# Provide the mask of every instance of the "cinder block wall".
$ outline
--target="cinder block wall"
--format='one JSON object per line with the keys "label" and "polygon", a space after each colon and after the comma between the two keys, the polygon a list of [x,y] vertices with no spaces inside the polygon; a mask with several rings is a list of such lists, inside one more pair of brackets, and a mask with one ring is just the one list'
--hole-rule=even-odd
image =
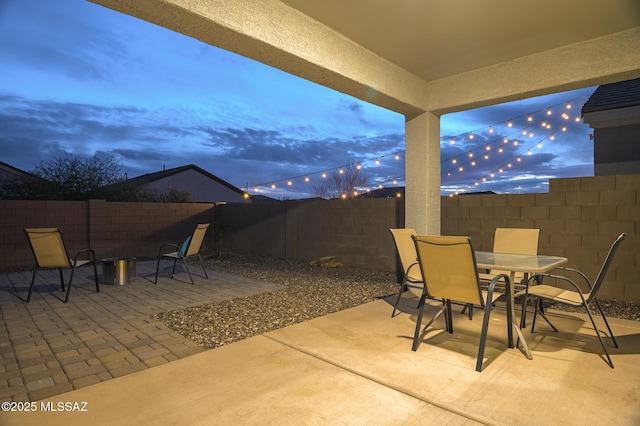
{"label": "cinder block wall", "polygon": [[[193,231],[197,223],[213,223],[213,203],[108,203],[103,200],[92,200],[84,202],[54,201],[28,201],[0,200],[0,267],[13,267],[30,266],[35,264],[23,227],[61,227],[67,248],[71,255],[81,249],[89,247],[94,250],[98,258],[135,256],[152,258],[156,256],[160,245],[167,242],[178,243]],[[205,245],[212,244],[211,236],[205,240]]]}
{"label": "cinder block wall", "polygon": [[[33,261],[23,227],[61,227],[70,252],[91,246],[99,257],[126,256],[155,257],[160,244],[179,241],[191,233],[197,223],[211,223],[214,228],[205,241],[205,250],[215,247],[213,238],[217,229],[223,230],[223,250],[245,250],[276,256],[307,260],[334,254],[344,263],[382,270],[397,269],[395,249],[387,229],[404,226],[404,202],[397,199],[364,199],[360,200],[301,200],[278,203],[213,205],[208,203],[108,203],[102,200],[82,202],[0,200],[0,267],[31,266]],[[470,235],[477,250],[491,250],[496,227],[532,227],[541,229],[539,253],[569,257],[570,265],[595,278],[612,242],[623,231],[630,236],[621,246],[602,290],[603,296],[640,302],[640,174],[550,180],[550,193],[501,195],[470,195],[442,198],[442,234]]]}
{"label": "cinder block wall", "polygon": [[247,204],[229,204],[216,207],[216,223],[225,230],[224,244],[225,250],[242,250],[295,259],[309,260],[334,254],[340,262],[351,265],[356,265],[381,270],[396,270],[396,254],[388,229],[404,226],[404,202],[396,199],[315,200],[296,200],[279,203]]}
{"label": "cinder block wall", "polygon": [[442,198],[442,234],[470,235],[475,249],[492,251],[495,227],[541,228],[539,253],[568,257],[568,266],[581,270],[591,279],[595,279],[612,243],[620,233],[625,232],[629,235],[620,247],[601,291],[603,296],[624,300],[640,301],[640,175],[620,175],[550,180],[550,193],[493,195],[468,195]]}

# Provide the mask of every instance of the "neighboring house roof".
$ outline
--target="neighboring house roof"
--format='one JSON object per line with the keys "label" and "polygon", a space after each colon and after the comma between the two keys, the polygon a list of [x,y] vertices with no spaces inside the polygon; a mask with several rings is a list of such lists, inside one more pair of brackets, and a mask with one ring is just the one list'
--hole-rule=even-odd
{"label": "neighboring house roof", "polygon": [[161,190],[167,189],[173,187],[179,190],[191,192],[192,197],[192,201],[201,202],[235,202],[244,201],[246,193],[233,185],[218,177],[195,165],[188,165],[143,175],[120,182],[109,186],[110,190],[120,186],[125,187],[136,187],[147,186]]}
{"label": "neighboring house roof", "polygon": [[12,178],[29,176],[33,176],[32,174],[12,166],[6,163],[0,161],[0,179]]}
{"label": "neighboring house roof", "polygon": [[270,197],[262,195],[251,195],[251,199],[252,203],[273,202],[279,202],[280,200]]}
{"label": "neighboring house roof", "polygon": [[15,194],[7,194],[4,187],[4,182],[19,178],[29,177],[36,178],[33,174],[22,170],[0,161],[0,199],[13,198]]}
{"label": "neighboring house roof", "polygon": [[405,187],[390,187],[386,188],[383,188],[368,192],[358,195],[358,198],[395,198],[399,196],[404,198],[405,191]]}
{"label": "neighboring house roof", "polygon": [[635,79],[608,84],[602,85],[598,87],[585,104],[582,109],[582,115],[594,112],[621,108],[625,108],[640,105],[640,78]]}

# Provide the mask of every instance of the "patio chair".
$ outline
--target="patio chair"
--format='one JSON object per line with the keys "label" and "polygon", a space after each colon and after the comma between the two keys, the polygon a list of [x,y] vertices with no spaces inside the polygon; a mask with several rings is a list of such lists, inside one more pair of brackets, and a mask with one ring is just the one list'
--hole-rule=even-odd
{"label": "patio chair", "polygon": [[[576,307],[584,307],[592,324],[610,367],[614,368],[613,363],[598,328],[595,323],[591,309],[594,303],[600,313],[615,347],[619,348],[617,343],[604,313],[596,297],[615,254],[619,246],[626,237],[627,233],[621,233],[612,245],[595,280],[592,284],[584,273],[575,269],[563,267],[558,267],[557,269],[576,274],[584,280],[588,288],[586,292],[573,280],[564,276],[552,274],[537,274],[530,279],[541,277],[550,277],[568,283],[575,291],[542,284],[528,287],[525,296],[525,308],[529,297],[537,298],[534,304],[534,315],[531,330],[533,334],[537,315],[540,314],[556,333],[557,329],[545,314],[543,306],[543,301],[568,305]],[[523,312],[523,318],[527,315]]]}
{"label": "patio chair", "polygon": [[[533,255],[538,254],[538,250],[540,229],[518,228],[496,228],[494,236],[493,249],[493,253],[531,254]],[[509,275],[509,271],[493,270],[489,270],[485,272],[479,272],[479,278],[484,285],[491,281],[494,277],[501,274],[505,274]],[[522,272],[515,272],[514,279],[514,286],[519,288],[519,292],[524,292],[528,277]],[[473,307],[469,307],[469,315],[471,318],[473,311]],[[464,313],[467,306],[461,311]]]}
{"label": "patio chair", "polygon": [[[68,302],[71,288],[76,268],[88,264],[92,264],[94,269],[94,275],[96,286],[96,292],[99,292],[99,287],[97,270],[94,251],[88,248],[80,250],[73,259],[69,257],[60,228],[24,228],[26,234],[36,263],[26,302],[30,301],[38,269],[46,269],[55,268],[59,270],[61,289],[65,293],[65,287],[62,269],[71,269],[71,273],[67,287],[64,303]],[[88,255],[89,259],[78,259],[84,255]]]}
{"label": "patio chair", "polygon": [[[530,254],[534,255],[538,254],[538,250],[540,229],[516,228],[496,228],[494,236],[493,252],[497,253]],[[480,279],[484,281],[489,281],[498,274],[509,274],[508,271],[491,270],[487,272],[479,274]],[[525,277],[525,273],[521,272],[516,272],[514,278],[514,283],[526,284]]]}
{"label": "patio chair", "polygon": [[[489,319],[491,312],[491,305],[503,294],[494,292],[496,284],[501,280],[508,283],[509,277],[504,274],[498,275],[492,279],[486,292],[482,290],[478,276],[474,252],[469,237],[449,236],[413,236],[419,263],[424,279],[423,293],[420,299],[418,315],[414,336],[412,350],[416,351],[419,344],[421,325],[426,297],[443,300],[443,306],[434,316],[425,327],[423,331],[427,329],[439,315],[445,314],[446,329],[452,334],[453,326],[450,310],[450,303],[456,303],[478,305],[484,308],[484,315],[476,365],[476,371],[482,371],[482,367]],[[511,297],[507,297],[507,330],[510,334],[512,320]]]}
{"label": "patio chair", "polygon": [[423,289],[423,279],[417,259],[414,242],[411,237],[417,233],[414,228],[405,228],[403,229],[389,229],[395,244],[401,263],[403,271],[403,277],[394,306],[393,311],[391,316],[394,317],[402,294],[408,287]]}
{"label": "patio chair", "polygon": [[[206,279],[208,279],[208,275],[202,261],[200,253],[205,234],[210,224],[198,224],[192,235],[188,237],[184,242],[177,244],[164,244],[160,247],[157,259],[157,266],[154,284],[157,283],[160,261],[162,259],[166,259],[173,260],[173,266],[171,278],[174,278],[176,263],[179,259],[182,261],[190,279],[192,284],[195,284],[187,263],[188,259],[197,257],[203,270]],[[175,250],[169,252],[163,253],[168,248]]]}

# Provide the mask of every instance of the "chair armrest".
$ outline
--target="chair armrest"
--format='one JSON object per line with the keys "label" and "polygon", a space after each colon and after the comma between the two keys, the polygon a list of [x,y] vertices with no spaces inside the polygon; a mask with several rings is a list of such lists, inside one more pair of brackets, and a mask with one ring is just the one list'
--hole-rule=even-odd
{"label": "chair armrest", "polygon": [[564,276],[551,274],[544,274],[544,276],[548,276],[548,277],[564,281],[570,284],[580,296],[584,304],[585,303],[586,303],[584,296],[585,293],[583,291],[578,285],[576,282]]}
{"label": "chair armrest", "polygon": [[589,288],[590,292],[592,288],[590,281],[586,275],[577,269],[565,267],[558,267],[555,269],[564,270],[562,271],[572,272],[577,274],[581,276],[584,280]]}
{"label": "chair armrest", "polygon": [[419,262],[415,261],[417,262],[415,262],[410,265],[409,266],[405,272],[405,275],[407,275],[411,269],[415,266],[418,266],[419,268]]}
{"label": "chair armrest", "polygon": [[[171,251],[178,251],[179,253],[179,247],[181,247],[177,244],[166,243],[161,246],[160,247],[159,252],[159,256],[166,253],[163,253],[163,249],[167,247],[170,247],[174,249]],[[169,253],[169,251],[165,252],[168,253]]]}
{"label": "chair armrest", "polygon": [[80,250],[75,256],[73,260],[74,264],[78,261],[80,256],[86,253],[89,253],[89,260],[94,261],[95,261],[95,254],[93,250],[89,248],[85,248],[85,249]]}

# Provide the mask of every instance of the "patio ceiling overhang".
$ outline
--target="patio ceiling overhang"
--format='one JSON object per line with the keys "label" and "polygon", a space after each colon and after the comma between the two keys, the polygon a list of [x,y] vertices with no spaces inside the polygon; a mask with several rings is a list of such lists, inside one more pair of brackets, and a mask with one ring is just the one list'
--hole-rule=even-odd
{"label": "patio ceiling overhang", "polygon": [[247,57],[352,96],[404,115],[407,121],[406,133],[407,161],[406,224],[421,232],[440,233],[439,193],[440,181],[439,118],[442,114],[540,95],[640,77],[640,3],[636,0],[538,0],[534,1],[478,0],[321,0],[88,0],[109,8],[128,14]]}
{"label": "patio ceiling overhang", "polygon": [[[435,0],[429,1],[391,0],[199,0],[89,0],[95,3],[150,22],[264,63],[309,80],[411,117],[428,110],[440,114],[537,95],[640,77],[640,3],[636,0],[582,0],[513,2],[508,0]],[[532,80],[532,69],[538,77]]]}

